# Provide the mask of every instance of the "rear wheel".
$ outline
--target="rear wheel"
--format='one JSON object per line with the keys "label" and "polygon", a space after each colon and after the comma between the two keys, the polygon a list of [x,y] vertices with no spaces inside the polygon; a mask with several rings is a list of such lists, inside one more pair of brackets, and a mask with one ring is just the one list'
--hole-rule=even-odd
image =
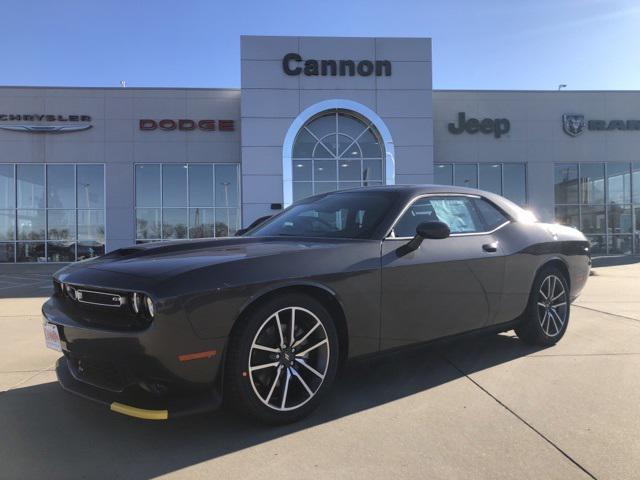
{"label": "rear wheel", "polygon": [[514,329],[520,339],[529,344],[544,346],[549,346],[558,342],[565,333],[568,325],[570,310],[568,284],[562,271],[556,267],[549,266],[540,271],[536,277],[530,295],[529,302],[521,323]]}
{"label": "rear wheel", "polygon": [[283,424],[295,421],[311,412],[330,388],[334,380],[338,363],[338,341],[335,327],[326,309],[314,298],[299,294],[287,294],[264,303],[250,314],[231,338],[228,347],[228,359],[225,371],[227,394],[232,402],[243,411],[268,423]]}

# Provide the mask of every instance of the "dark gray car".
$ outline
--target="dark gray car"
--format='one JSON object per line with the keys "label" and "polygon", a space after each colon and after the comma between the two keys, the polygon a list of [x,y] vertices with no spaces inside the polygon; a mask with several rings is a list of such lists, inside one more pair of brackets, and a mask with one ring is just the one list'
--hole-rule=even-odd
{"label": "dark gray car", "polygon": [[472,189],[427,185],[364,188],[320,195],[300,201],[237,238],[141,245],[112,252],[97,259],[67,267],[55,274],[55,294],[44,306],[48,341],[64,353],[56,368],[63,388],[109,406],[114,411],[144,418],[164,418],[217,407],[223,396],[238,408],[270,423],[295,421],[315,408],[329,389],[345,359],[477,330],[515,330],[523,341],[548,346],[560,340],[567,328],[571,302],[579,295],[590,273],[589,242],[576,229],[537,222],[530,214],[500,196]]}

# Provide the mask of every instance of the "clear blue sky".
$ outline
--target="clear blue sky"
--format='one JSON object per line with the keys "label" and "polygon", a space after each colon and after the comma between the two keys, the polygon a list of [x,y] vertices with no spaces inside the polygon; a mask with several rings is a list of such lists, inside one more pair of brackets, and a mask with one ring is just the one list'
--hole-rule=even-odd
{"label": "clear blue sky", "polygon": [[129,86],[238,87],[240,82],[239,38],[241,34],[268,35],[363,36],[427,36],[433,38],[434,89],[555,89],[559,83],[567,83],[570,89],[640,89],[640,2],[636,0],[511,0],[507,1],[333,0],[247,0],[209,1],[61,0],[55,1],[3,0],[1,4],[0,85],[118,86],[123,78]]}

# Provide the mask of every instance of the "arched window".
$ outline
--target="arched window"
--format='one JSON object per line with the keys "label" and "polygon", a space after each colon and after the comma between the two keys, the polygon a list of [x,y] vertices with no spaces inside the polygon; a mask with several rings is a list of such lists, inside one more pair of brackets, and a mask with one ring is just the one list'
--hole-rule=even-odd
{"label": "arched window", "polygon": [[305,197],[334,190],[373,185],[382,185],[384,181],[384,161],[385,157],[384,146],[379,133],[370,121],[350,111],[338,109],[331,109],[312,117],[299,131],[293,144],[292,159],[293,201],[295,201]]}

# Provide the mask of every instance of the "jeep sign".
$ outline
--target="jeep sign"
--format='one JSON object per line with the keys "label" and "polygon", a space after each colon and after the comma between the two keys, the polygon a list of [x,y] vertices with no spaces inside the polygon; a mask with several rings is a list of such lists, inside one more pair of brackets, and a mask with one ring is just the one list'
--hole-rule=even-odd
{"label": "jeep sign", "polygon": [[499,138],[510,131],[510,123],[508,119],[504,118],[499,118],[493,119],[487,118],[480,120],[473,118],[466,119],[466,115],[465,112],[458,112],[458,124],[457,126],[452,122],[448,124],[448,131],[453,134],[460,134],[464,132],[471,134],[479,132],[486,134],[493,134],[495,138]]}

